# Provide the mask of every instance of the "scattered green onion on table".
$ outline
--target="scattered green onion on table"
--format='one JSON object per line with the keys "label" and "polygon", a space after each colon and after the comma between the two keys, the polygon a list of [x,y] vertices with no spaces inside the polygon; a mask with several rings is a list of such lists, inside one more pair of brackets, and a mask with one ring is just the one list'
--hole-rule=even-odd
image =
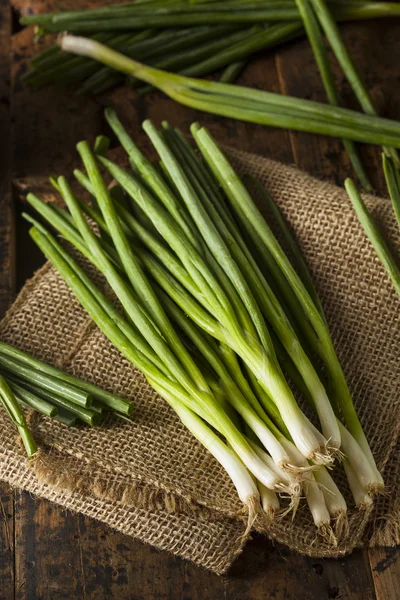
{"label": "scattered green onion on table", "polygon": [[133,404],[122,398],[48,364],[4,342],[0,342],[0,401],[16,426],[20,435],[29,458],[35,455],[37,448],[21,408],[30,409],[57,420],[69,426],[85,423],[92,426],[99,424],[103,414],[107,411],[124,418],[132,414]]}
{"label": "scattered green onion on table", "polygon": [[[94,30],[80,31],[136,60],[140,60],[154,66],[197,77],[210,74],[221,68],[227,68],[222,75],[222,81],[233,83],[240,73],[247,59],[260,50],[273,47],[304,35],[301,14],[294,1],[278,2],[230,2],[218,3],[210,2],[189,4],[178,0],[168,1],[159,2],[133,3],[129,5],[112,5],[100,8],[77,11],[64,11],[56,14],[29,15],[21,18],[21,25],[35,24],[40,32],[63,32],[67,30],[74,33],[86,22],[93,24]],[[110,68],[102,68],[84,57],[72,59],[56,46],[51,46],[30,60],[31,70],[21,78],[32,85],[51,83],[62,85],[82,84],[78,93],[100,93],[124,80],[124,76]],[[358,1],[329,3],[336,20],[363,19],[392,16],[400,16],[399,6],[395,3],[375,3]],[[126,13],[134,17],[135,27],[140,23],[137,17],[145,15],[149,24],[142,29],[131,29],[127,34],[126,29],[129,19],[120,17]],[[167,28],[162,24],[157,26],[156,16],[173,21]],[[228,39],[235,34],[245,36],[241,42]],[[116,19],[118,28],[109,30],[108,24]],[[196,25],[194,19],[197,15],[205,23]],[[212,41],[219,41],[220,49],[213,49]],[[189,22],[185,25],[181,18],[186,16]],[[190,50],[187,56],[182,56],[184,50]],[[238,22],[227,23],[226,19]],[[104,29],[96,34],[97,28]],[[185,14],[179,15],[181,9]]]}
{"label": "scattered green onion on table", "polygon": [[[27,199],[36,212],[103,274],[123,307],[120,313],[43,224],[27,214],[33,240],[63,277],[96,324],[125,357],[144,373],[150,385],[171,405],[185,425],[225,468],[251,515],[260,502],[270,518],[297,506],[303,493],[320,534],[334,543],[333,524],[345,528],[347,505],[329,469],[345,455],[345,469],[357,507],[369,506],[375,493],[382,491],[384,484],[360,424],[319,302],[303,259],[299,277],[257,207],[251,195],[252,181],[245,187],[207,130],[193,123],[192,132],[200,157],[182,134],[164,122],[160,132],[147,120],[143,126],[161,160],[161,171],[141,153],[112,110],[106,110],[106,118],[127,153],[132,169],[125,170],[106,157],[107,143],[96,144],[97,154],[86,141],[77,145],[84,169],[74,171],[76,178],[93,200],[91,204],[73,193],[65,176],[52,181],[66,205],[66,210],[46,203],[30,193]],[[305,409],[295,398],[284,374],[290,371],[309,404]],[[323,361],[330,385],[320,376],[319,361]],[[86,215],[98,226],[99,236],[90,228]],[[289,505],[280,507],[282,494],[291,498]],[[114,181],[111,194],[106,179]]]}

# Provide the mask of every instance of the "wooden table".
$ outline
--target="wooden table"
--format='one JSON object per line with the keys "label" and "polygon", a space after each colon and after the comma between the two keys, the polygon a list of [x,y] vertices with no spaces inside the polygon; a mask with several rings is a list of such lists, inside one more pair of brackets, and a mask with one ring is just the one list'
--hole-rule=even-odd
{"label": "wooden table", "polygon": [[[144,600],[248,600],[323,600],[334,599],[369,600],[394,600],[400,598],[400,554],[395,548],[359,550],[342,560],[318,560],[299,556],[259,536],[250,542],[227,576],[218,577],[198,567],[115,532],[81,515],[74,515],[46,501],[32,498],[28,493],[0,484],[0,600],[22,599],[31,600],[91,599]],[[17,78],[26,69],[24,58],[30,51],[31,32],[20,31],[17,15],[5,0],[0,0],[0,169],[0,314],[4,312],[26,279],[44,261],[29,241],[26,227],[19,216],[21,209],[20,191],[27,186],[40,188],[48,174],[67,169],[73,164],[75,142],[105,130],[101,105],[112,102],[124,117],[131,119],[133,133],[141,141],[140,123],[146,115],[158,121],[164,118],[185,128],[196,118],[207,124],[219,140],[296,165],[318,176],[340,183],[350,171],[340,141],[308,135],[270,129],[199,114],[175,104],[156,93],[138,101],[132,92],[120,88],[105,98],[79,99],[48,89],[33,92],[22,87]],[[341,30],[382,114],[400,119],[400,22],[376,21],[368,23],[344,25]],[[241,83],[309,98],[325,100],[308,43],[304,40],[257,58],[242,76]],[[377,189],[384,193],[378,149],[363,148],[363,155]],[[355,105],[347,86],[337,68],[341,96],[348,106]]]}

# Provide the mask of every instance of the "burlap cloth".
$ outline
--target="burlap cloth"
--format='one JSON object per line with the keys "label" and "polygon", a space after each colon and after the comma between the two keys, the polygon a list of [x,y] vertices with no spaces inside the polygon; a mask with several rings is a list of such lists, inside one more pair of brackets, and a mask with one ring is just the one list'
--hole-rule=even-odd
{"label": "burlap cloth", "polygon": [[[4,412],[0,411],[1,448],[0,453],[0,478],[56,503],[100,520],[124,533],[181,556],[218,573],[224,573],[245,544],[246,519],[232,484],[220,466],[185,429],[164,401],[153,392],[144,379],[119,353],[92,323],[58,274],[47,263],[25,286],[0,326],[1,339],[101,386],[133,400],[136,408],[132,425],[110,417],[103,427],[71,429],[36,414],[32,419],[33,432],[42,445],[41,455],[34,465],[28,463],[16,442],[15,432]],[[340,556],[363,544],[393,545],[400,542],[399,531],[400,499],[399,479],[400,445],[398,439],[400,424],[400,303],[383,268],[358,223],[344,190],[319,181],[293,168],[257,156],[228,151],[238,170],[257,175],[266,186],[287,217],[301,245],[327,314],[335,345],[352,391],[357,409],[378,464],[386,480],[388,495],[378,497],[371,513],[350,508],[350,534],[334,548],[317,538],[307,506],[300,508],[293,523],[289,518],[267,527],[259,521],[255,528],[301,553],[316,556]],[[400,250],[400,239],[389,201],[369,196],[368,204],[394,249]],[[334,475],[352,507],[351,498],[340,468]]]}

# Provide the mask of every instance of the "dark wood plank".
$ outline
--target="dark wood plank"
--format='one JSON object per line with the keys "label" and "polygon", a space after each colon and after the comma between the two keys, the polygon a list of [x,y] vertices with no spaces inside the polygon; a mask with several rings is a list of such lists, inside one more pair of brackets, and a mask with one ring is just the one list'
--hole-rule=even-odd
{"label": "dark wood plank", "polygon": [[11,600],[14,596],[14,492],[8,484],[1,482],[0,485],[0,600]]}
{"label": "dark wood plank", "polygon": [[72,598],[85,598],[83,581],[79,527],[79,516],[69,514],[49,502],[35,499],[27,492],[19,490],[16,494],[15,513],[15,600],[35,600],[39,598],[44,600],[56,598],[68,600]]}
{"label": "dark wood plank", "polygon": [[324,567],[324,576],[326,579],[329,591],[327,598],[331,598],[355,600],[375,600],[377,597],[370,568],[368,554],[368,550],[356,550],[351,555],[339,560],[332,559],[320,562]]}
{"label": "dark wood plank", "polygon": [[167,600],[171,598],[178,600],[218,600],[223,597],[223,579],[169,554],[139,542],[112,530],[101,524],[97,524],[81,515],[80,520],[80,540],[82,547],[82,570],[84,574],[84,585],[85,597],[91,600],[102,600],[106,598],[117,598],[123,600],[133,598],[143,600]]}
{"label": "dark wood plank", "polygon": [[318,559],[300,556],[279,545],[275,546],[259,537],[247,545],[246,550],[233,566],[229,575],[225,580],[226,596],[228,600],[246,599],[259,600],[270,598],[277,600],[329,600],[333,599],[352,600],[376,600],[370,571],[360,571],[360,566],[369,562],[366,551],[356,551],[350,556],[340,560],[330,559]]}
{"label": "dark wood plank", "polygon": [[400,597],[400,552],[398,548],[374,548],[369,550],[369,559],[372,570],[372,574],[375,587],[377,600],[398,600]]}
{"label": "dark wood plank", "polygon": [[4,313],[10,304],[14,289],[15,262],[14,225],[14,215],[11,194],[11,180],[10,173],[11,165],[10,158],[11,136],[10,99],[10,58],[9,54],[11,31],[11,13],[7,0],[0,0],[0,127],[1,133],[0,156],[0,318]]}
{"label": "dark wood plank", "polygon": [[[11,135],[10,112],[10,60],[11,12],[7,0],[0,0],[0,128],[2,139],[0,146],[0,319],[10,304],[14,293],[15,271],[14,216],[11,193],[10,160]],[[14,493],[8,485],[0,482],[0,600],[10,600],[14,594]]]}

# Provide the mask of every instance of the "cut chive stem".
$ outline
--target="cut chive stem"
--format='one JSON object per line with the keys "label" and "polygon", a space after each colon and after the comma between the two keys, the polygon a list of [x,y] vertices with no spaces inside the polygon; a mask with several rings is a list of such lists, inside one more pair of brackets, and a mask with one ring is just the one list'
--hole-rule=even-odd
{"label": "cut chive stem", "polygon": [[17,429],[26,451],[28,458],[32,458],[37,451],[37,446],[32,434],[26,422],[25,416],[4,376],[0,375],[0,400],[11,420]]}
{"label": "cut chive stem", "polygon": [[22,400],[24,404],[47,416],[52,417],[56,416],[58,413],[58,409],[53,405],[25,388],[21,385],[10,379],[8,383],[11,389],[14,393],[18,400]]}
{"label": "cut chive stem", "polygon": [[[28,364],[22,362],[18,359],[14,358],[16,353],[13,356],[0,352],[0,367],[7,372],[15,375],[21,379],[32,382],[46,390],[53,392],[66,399],[78,405],[85,407],[89,407],[92,401],[92,396],[86,392],[77,388],[67,382],[35,369]],[[4,344],[0,342],[0,349],[4,349]]]}
{"label": "cut chive stem", "polygon": [[[24,364],[35,371],[39,371],[43,374],[46,374],[58,380],[64,381],[72,386],[81,390],[90,396],[97,398],[110,408],[115,410],[124,414],[130,414],[133,410],[133,405],[126,400],[104,390],[90,383],[77,378],[72,375],[54,367],[10,345],[0,342],[0,356],[5,356]],[[70,395],[67,399],[71,399]]]}

